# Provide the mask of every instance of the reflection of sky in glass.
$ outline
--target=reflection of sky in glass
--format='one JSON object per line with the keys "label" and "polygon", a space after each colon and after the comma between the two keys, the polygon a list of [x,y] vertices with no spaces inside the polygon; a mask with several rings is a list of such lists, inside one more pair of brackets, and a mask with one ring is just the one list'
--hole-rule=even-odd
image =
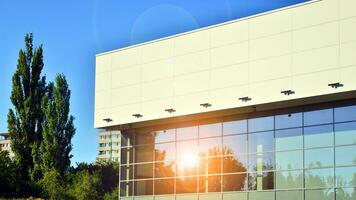
{"label": "reflection of sky in glass", "polygon": [[332,146],[334,138],[333,137],[333,125],[326,125],[322,126],[306,127],[304,129],[304,147],[306,148],[319,147]]}

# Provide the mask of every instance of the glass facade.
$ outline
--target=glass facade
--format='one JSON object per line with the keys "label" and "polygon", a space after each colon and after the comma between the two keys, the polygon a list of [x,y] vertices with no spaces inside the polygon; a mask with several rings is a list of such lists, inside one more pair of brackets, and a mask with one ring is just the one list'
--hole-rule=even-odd
{"label": "glass facade", "polygon": [[154,131],[142,131],[134,133],[122,133],[121,160],[120,196],[124,198],[133,196],[150,198],[156,196],[164,199],[162,195],[175,195],[184,199],[195,199],[196,194],[201,194],[203,199],[214,199],[217,195],[226,199],[264,199],[283,200],[287,199],[296,200],[347,200],[356,199],[356,106],[349,106],[308,111],[286,114],[277,114],[268,116],[216,123],[174,128]]}

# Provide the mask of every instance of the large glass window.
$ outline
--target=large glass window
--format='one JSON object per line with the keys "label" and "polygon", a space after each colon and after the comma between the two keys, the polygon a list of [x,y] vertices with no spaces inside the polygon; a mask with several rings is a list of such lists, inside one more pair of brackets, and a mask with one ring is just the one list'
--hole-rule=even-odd
{"label": "large glass window", "polygon": [[331,146],[334,144],[333,139],[334,138],[333,133],[333,126],[331,125],[324,125],[322,126],[318,126],[308,127],[304,128],[304,142],[305,148],[309,148],[322,147]]}
{"label": "large glass window", "polygon": [[280,171],[276,172],[276,189],[294,189],[303,188],[303,171],[299,170],[297,171]]}
{"label": "large glass window", "polygon": [[249,149],[249,153],[259,153],[269,151],[273,151],[274,149],[274,133],[273,131],[269,131],[267,132],[263,132],[253,133],[248,135]]}
{"label": "large glass window", "polygon": [[303,122],[303,118],[302,113],[290,113],[292,114],[277,115],[275,118],[275,123],[276,129],[283,129],[290,128],[301,127]]}
{"label": "large glass window", "polygon": [[332,167],[334,163],[334,157],[333,148],[323,148],[321,149],[314,149],[306,150],[305,153],[305,168],[317,168],[328,167]]}
{"label": "large glass window", "polygon": [[273,130],[274,128],[274,117],[270,116],[272,117],[265,117],[252,119],[248,120],[248,131],[251,132],[255,132],[264,131]]}
{"label": "large glass window", "polygon": [[348,106],[346,107],[342,107],[336,108],[334,109],[335,115],[335,122],[355,121],[356,121],[356,106]]}
{"label": "large glass window", "polygon": [[246,154],[247,152],[247,135],[245,134],[241,135],[239,135],[225,136],[223,139],[223,154],[225,155],[229,155],[236,154],[234,155]]}
{"label": "large glass window", "polygon": [[223,178],[223,191],[246,191],[248,188],[248,174],[246,173],[242,173],[244,174],[232,174],[224,175]]}
{"label": "large glass window", "polygon": [[356,144],[356,122],[351,122],[349,123],[345,123],[335,124],[335,144],[338,145]]}
{"label": "large glass window", "polygon": [[308,188],[332,188],[334,185],[334,179],[333,168],[324,168],[322,169],[313,169],[305,170],[305,187]]}
{"label": "large glass window", "polygon": [[335,169],[336,183],[337,187],[356,187],[356,167],[339,167]]}
{"label": "large glass window", "polygon": [[302,149],[303,147],[303,141],[302,128],[297,128],[295,129],[277,130],[275,133],[275,139],[276,151],[282,151],[289,150]]}
{"label": "large glass window", "polygon": [[352,145],[354,146],[346,146],[336,147],[335,152],[335,161],[336,166],[337,166],[356,165],[356,145]]}
{"label": "large glass window", "polygon": [[304,115],[304,125],[307,126],[315,125],[332,123],[333,121],[333,109],[323,109],[325,110],[320,110],[305,112]]}
{"label": "large glass window", "polygon": [[279,170],[288,170],[303,169],[303,151],[301,150],[297,151],[293,151],[281,152],[276,152],[275,157],[276,155],[276,169]]}
{"label": "large glass window", "polygon": [[221,136],[222,132],[222,124],[220,123],[215,123],[217,124],[200,125],[199,128],[199,137],[201,138],[212,137]]}
{"label": "large glass window", "polygon": [[155,139],[155,143],[170,142],[175,141],[175,129],[169,129],[171,130],[167,130],[155,131],[154,133]]}
{"label": "large glass window", "polygon": [[221,146],[222,138],[220,137],[216,137],[218,138],[214,138],[200,139],[199,142],[199,156],[202,157],[220,156],[221,154]]}
{"label": "large glass window", "polygon": [[178,128],[177,131],[177,140],[182,140],[197,139],[198,137],[198,127],[196,126],[192,127],[188,127]]}
{"label": "large glass window", "polygon": [[238,134],[247,133],[247,120],[238,120],[240,121],[236,121],[224,122],[223,125],[223,134],[225,135]]}

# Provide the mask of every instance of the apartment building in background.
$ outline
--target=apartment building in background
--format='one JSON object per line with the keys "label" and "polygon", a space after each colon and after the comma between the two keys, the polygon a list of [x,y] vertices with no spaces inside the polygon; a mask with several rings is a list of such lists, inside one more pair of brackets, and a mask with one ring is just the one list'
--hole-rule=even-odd
{"label": "apartment building in background", "polygon": [[98,137],[99,135],[98,144],[99,142],[97,161],[103,161],[110,162],[108,161],[115,162],[119,162],[120,160],[120,156],[121,136],[120,131],[103,131],[103,130],[99,132]]}
{"label": "apartment building in background", "polygon": [[12,159],[14,156],[13,152],[12,152],[10,144],[11,144],[11,140],[9,134],[10,133],[0,133],[0,149],[3,150],[8,151],[9,153],[10,158]]}
{"label": "apartment building in background", "polygon": [[[104,134],[114,131],[121,133],[120,156],[120,199],[127,200],[341,200],[356,200],[356,0],[313,0],[307,2],[201,29],[96,55],[95,127],[106,130]],[[107,151],[112,147],[100,147]]]}

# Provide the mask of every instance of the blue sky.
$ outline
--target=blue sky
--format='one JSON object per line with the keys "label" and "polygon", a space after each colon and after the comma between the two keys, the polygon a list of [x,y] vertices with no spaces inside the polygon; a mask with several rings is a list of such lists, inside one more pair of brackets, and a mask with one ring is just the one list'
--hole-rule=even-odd
{"label": "blue sky", "polygon": [[11,78],[16,68],[17,57],[19,49],[23,47],[23,38],[26,33],[33,32],[35,37],[35,43],[44,45],[45,68],[43,72],[52,81],[56,73],[64,73],[67,77],[72,91],[71,112],[76,118],[75,123],[77,132],[73,140],[74,149],[72,163],[79,162],[89,162],[94,161],[97,153],[97,131],[93,127],[94,103],[95,54],[102,52],[119,48],[200,28],[293,4],[304,2],[304,0],[174,0],[76,0],[46,1],[42,0],[0,0],[0,132],[7,132],[7,113],[11,105],[9,98],[11,90]]}

